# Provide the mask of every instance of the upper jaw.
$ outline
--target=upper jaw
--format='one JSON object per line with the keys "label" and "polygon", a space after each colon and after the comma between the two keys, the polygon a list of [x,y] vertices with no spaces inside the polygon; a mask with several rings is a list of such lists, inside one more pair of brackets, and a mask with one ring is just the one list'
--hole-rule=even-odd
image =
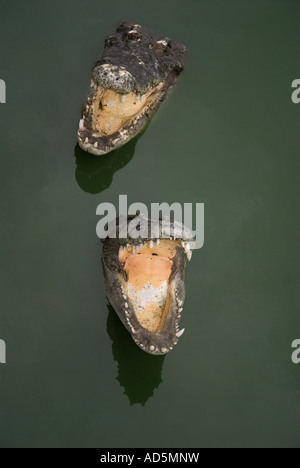
{"label": "upper jaw", "polygon": [[[142,350],[150,354],[157,355],[165,354],[172,350],[185,330],[178,329],[185,299],[185,287],[184,283],[186,263],[186,253],[189,257],[194,245],[193,240],[186,228],[180,230],[183,234],[182,238],[163,240],[164,229],[162,220],[160,221],[161,237],[157,239],[147,238],[142,244],[141,239],[132,239],[129,232],[127,239],[113,239],[109,237],[104,241],[103,256],[103,262],[107,295],[109,300],[118,314],[124,325],[131,334],[133,339]],[[145,327],[141,323],[141,315],[138,310],[141,305],[137,299],[136,290],[132,295],[132,289],[128,285],[128,272],[123,256],[129,255],[132,260],[145,250],[159,252],[159,248],[164,242],[176,252],[172,260],[172,269],[168,286],[168,309],[165,314],[164,325],[155,331]],[[120,231],[123,223],[130,220],[120,219],[119,224]],[[145,286],[145,290],[149,295],[149,286]],[[175,223],[175,232],[178,228],[179,223]],[[157,295],[162,291],[157,287]],[[155,292],[154,284],[151,292]]]}
{"label": "upper jaw", "polygon": [[[119,246],[128,247],[131,245],[136,248],[137,248],[144,243],[152,241],[153,245],[163,239],[176,240],[184,251],[189,261],[192,259],[192,253],[195,248],[195,242],[194,237],[190,229],[182,223],[176,221],[172,221],[167,217],[163,217],[158,220],[156,219],[150,219],[142,213],[140,215],[127,217],[121,216],[117,219],[117,228],[115,233],[115,220],[108,224],[107,235],[107,239],[116,237],[118,242]],[[135,225],[130,223],[135,219],[139,221],[139,237],[136,237],[135,230]],[[125,238],[121,235],[126,231],[128,236]]]}
{"label": "upper jaw", "polygon": [[105,49],[101,57],[94,66],[93,71],[93,78],[99,85],[107,89],[111,89],[120,94],[127,94],[133,91],[137,94],[143,95],[148,92],[150,88],[154,88],[160,83],[166,80],[167,76],[173,71],[179,74],[184,69],[183,58],[187,51],[186,47],[182,44],[171,40],[167,37],[156,38],[144,28],[137,24],[129,22],[123,22],[117,28],[115,34],[106,38],[105,45]]}

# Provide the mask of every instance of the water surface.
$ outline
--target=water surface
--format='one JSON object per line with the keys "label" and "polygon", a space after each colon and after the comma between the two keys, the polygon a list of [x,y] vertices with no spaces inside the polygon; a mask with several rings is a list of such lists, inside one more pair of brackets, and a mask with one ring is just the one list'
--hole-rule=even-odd
{"label": "water surface", "polygon": [[[299,447],[300,412],[299,408],[300,368],[291,363],[291,342],[300,336],[299,299],[299,125],[300,107],[291,103],[291,82],[299,77],[299,1],[287,0],[224,1],[220,0],[102,2],[94,0],[64,2],[12,1],[1,4],[0,33],[0,78],[7,82],[7,104],[0,104],[1,186],[1,289],[0,336],[7,344],[7,364],[0,367],[0,446],[196,447],[283,446]],[[187,271],[187,299],[182,320],[186,331],[177,347],[167,357],[149,357],[136,347],[105,299],[101,263],[101,244],[96,236],[96,207],[102,202],[118,203],[119,194],[127,194],[129,202],[177,202],[205,203],[205,247],[195,253]],[[82,105],[88,91],[91,67],[102,49],[104,38],[122,19],[131,19],[185,43],[190,50],[187,68],[173,94],[154,119],[144,135],[113,154],[97,160],[85,154],[76,146],[76,130]]]}

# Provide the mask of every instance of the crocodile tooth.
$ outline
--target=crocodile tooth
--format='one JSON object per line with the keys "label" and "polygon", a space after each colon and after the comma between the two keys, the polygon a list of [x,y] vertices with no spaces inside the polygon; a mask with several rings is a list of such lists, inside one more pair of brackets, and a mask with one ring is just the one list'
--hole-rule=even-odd
{"label": "crocodile tooth", "polygon": [[184,333],[185,329],[184,328],[182,329],[178,332],[176,334],[177,338],[180,338],[183,333]]}
{"label": "crocodile tooth", "polygon": [[96,142],[95,144],[94,142],[94,146],[93,144],[94,148],[98,148],[98,142]]}

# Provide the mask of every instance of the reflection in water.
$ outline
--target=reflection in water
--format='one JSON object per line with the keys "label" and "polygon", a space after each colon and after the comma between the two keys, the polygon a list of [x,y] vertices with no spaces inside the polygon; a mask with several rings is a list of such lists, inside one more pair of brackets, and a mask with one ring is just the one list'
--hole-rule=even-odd
{"label": "reflection in water", "polygon": [[165,356],[153,356],[142,351],[133,341],[130,335],[126,330],[112,307],[108,305],[109,313],[107,323],[107,330],[112,342],[113,357],[118,364],[118,374],[117,379],[125,390],[125,393],[128,397],[131,405],[138,403],[144,406],[148,399],[153,395],[154,389],[158,387],[162,381],[162,369]]}
{"label": "reflection in water", "polygon": [[76,168],[75,178],[78,184],[83,191],[94,194],[101,193],[111,185],[115,172],[126,166],[131,160],[134,154],[136,145],[140,135],[139,135],[124,146],[106,155],[100,156],[94,156],[82,150],[77,143],[75,148]]}

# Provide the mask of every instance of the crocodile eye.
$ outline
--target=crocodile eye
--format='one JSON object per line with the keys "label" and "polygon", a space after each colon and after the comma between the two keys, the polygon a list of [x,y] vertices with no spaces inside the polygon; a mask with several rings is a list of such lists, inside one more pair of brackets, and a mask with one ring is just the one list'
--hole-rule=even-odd
{"label": "crocodile eye", "polygon": [[168,43],[166,41],[160,40],[162,41],[157,41],[157,42],[153,44],[152,48],[154,52],[157,56],[163,57],[167,52]]}

